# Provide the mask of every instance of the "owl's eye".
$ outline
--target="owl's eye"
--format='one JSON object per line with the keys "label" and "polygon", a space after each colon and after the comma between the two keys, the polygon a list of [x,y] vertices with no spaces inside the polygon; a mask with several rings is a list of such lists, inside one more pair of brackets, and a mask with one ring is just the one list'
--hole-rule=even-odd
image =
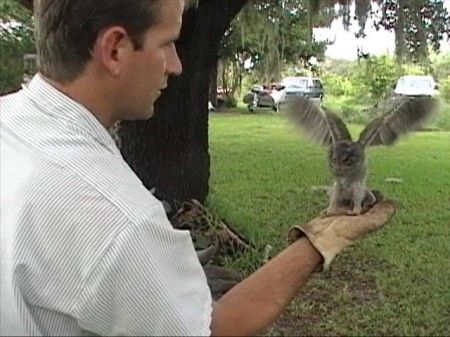
{"label": "owl's eye", "polygon": [[351,159],[347,158],[346,157],[343,161],[343,164],[346,165],[350,165],[351,163]]}
{"label": "owl's eye", "polygon": [[336,158],[332,158],[331,161],[334,166],[337,162]]}

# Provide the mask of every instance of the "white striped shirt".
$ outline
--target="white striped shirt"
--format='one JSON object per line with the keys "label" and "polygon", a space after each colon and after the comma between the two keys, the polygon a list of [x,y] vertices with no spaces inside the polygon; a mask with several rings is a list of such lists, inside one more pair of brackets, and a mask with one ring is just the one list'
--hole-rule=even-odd
{"label": "white striped shirt", "polygon": [[1,302],[0,335],[209,335],[212,306],[211,296],[203,270],[196,255],[189,232],[173,229],[160,202],[149,192],[123,159],[109,133],[89,111],[54,88],[37,74],[27,87],[15,94],[0,98],[1,134],[1,271]]}

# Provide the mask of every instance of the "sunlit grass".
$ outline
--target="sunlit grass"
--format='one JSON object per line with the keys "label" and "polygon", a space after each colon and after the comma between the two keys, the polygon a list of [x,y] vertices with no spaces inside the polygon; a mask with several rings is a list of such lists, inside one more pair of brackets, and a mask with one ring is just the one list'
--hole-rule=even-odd
{"label": "sunlit grass", "polygon": [[[450,132],[419,132],[408,136],[393,147],[380,147],[369,149],[368,154],[370,166],[369,185],[382,191],[387,198],[396,200],[399,204],[397,214],[387,227],[339,256],[330,271],[315,276],[291,307],[288,314],[292,322],[297,321],[290,329],[276,330],[280,333],[342,335],[450,335]],[[331,179],[326,169],[323,149],[311,143],[285,122],[283,117],[266,109],[255,114],[211,113],[209,130],[211,163],[210,195],[207,203],[214,212],[237,228],[261,250],[268,244],[272,245],[275,253],[284,247],[286,234],[292,224],[305,222],[314,217],[327,205],[326,195],[311,191],[312,186],[329,184]],[[243,255],[229,264],[245,275],[261,264],[262,254],[258,252]],[[404,183],[394,184],[385,182],[385,178],[400,178]],[[362,126],[351,126],[352,134],[357,135]],[[318,292],[323,295],[317,300],[313,295]]]}

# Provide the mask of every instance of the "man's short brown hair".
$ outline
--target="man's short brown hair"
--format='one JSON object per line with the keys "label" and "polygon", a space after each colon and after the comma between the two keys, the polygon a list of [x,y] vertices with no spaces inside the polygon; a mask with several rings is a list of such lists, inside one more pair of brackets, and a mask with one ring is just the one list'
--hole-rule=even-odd
{"label": "man's short brown hair", "polygon": [[99,31],[106,27],[116,25],[122,26],[128,33],[136,49],[142,48],[143,38],[147,30],[158,21],[159,9],[162,3],[168,0],[34,0],[35,35],[41,73],[45,76],[57,81],[70,82],[83,72],[87,62],[91,57],[91,53]]}

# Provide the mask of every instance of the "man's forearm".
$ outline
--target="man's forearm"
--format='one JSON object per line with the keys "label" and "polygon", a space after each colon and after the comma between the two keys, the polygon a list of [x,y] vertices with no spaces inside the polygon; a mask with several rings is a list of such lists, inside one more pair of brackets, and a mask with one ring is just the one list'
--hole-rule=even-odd
{"label": "man's forearm", "polygon": [[228,292],[214,305],[211,329],[213,335],[254,335],[268,327],[284,310],[313,272],[322,261],[322,257],[306,238],[302,238],[295,242],[270,261]]}

